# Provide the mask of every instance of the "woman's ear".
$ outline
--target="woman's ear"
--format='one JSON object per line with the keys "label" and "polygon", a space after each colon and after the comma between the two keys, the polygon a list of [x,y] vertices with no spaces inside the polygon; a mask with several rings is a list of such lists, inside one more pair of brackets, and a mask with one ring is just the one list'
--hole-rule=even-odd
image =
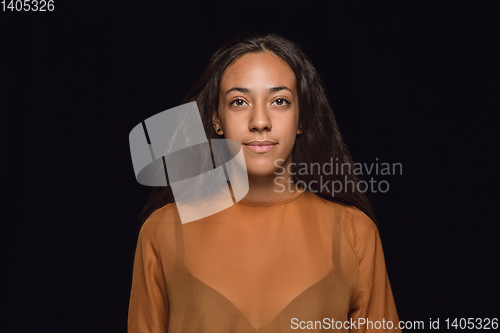
{"label": "woman's ear", "polygon": [[218,118],[218,114],[217,110],[214,110],[213,112],[212,119],[213,125],[215,132],[219,135],[223,135],[223,132],[219,117]]}
{"label": "woman's ear", "polygon": [[302,125],[300,123],[297,130],[297,134],[302,134],[303,133],[302,129]]}

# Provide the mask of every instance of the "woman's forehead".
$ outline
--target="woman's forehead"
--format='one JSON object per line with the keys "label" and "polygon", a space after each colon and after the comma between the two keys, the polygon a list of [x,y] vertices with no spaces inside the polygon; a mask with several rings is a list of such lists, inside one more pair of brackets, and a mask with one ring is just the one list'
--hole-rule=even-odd
{"label": "woman's forehead", "polygon": [[275,86],[288,86],[293,92],[295,89],[295,74],[288,64],[281,58],[269,52],[252,52],[243,55],[226,68],[222,76],[221,81],[221,90],[230,89],[234,86],[239,86],[250,89],[267,88]]}

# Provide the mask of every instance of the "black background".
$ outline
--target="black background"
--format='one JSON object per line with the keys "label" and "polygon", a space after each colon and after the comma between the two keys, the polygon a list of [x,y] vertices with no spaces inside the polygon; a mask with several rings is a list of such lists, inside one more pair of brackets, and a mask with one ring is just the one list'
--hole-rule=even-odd
{"label": "black background", "polygon": [[135,182],[128,143],[128,133],[139,122],[159,112],[178,105],[218,46],[241,32],[275,32],[300,44],[321,75],[341,131],[356,163],[402,163],[403,175],[375,176],[375,180],[388,180],[390,191],[370,195],[376,211],[389,275],[400,319],[429,321],[440,317],[442,329],[447,317],[499,317],[497,272],[498,264],[497,192],[500,181],[497,169],[499,66],[500,54],[497,13],[493,2],[402,2],[306,4],[241,2],[189,5],[185,2],[78,1],[55,1],[55,12],[0,12],[0,61],[2,133],[2,234],[6,237],[2,244],[2,297],[5,332],[126,332],[127,311],[137,233],[137,217],[151,190]]}

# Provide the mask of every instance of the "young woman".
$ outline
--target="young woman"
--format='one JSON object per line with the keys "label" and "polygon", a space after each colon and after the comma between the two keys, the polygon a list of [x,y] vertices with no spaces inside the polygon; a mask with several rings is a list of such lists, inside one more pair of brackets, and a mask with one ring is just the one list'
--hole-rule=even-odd
{"label": "young woman", "polygon": [[200,112],[207,137],[231,139],[241,144],[248,175],[249,191],[244,199],[220,212],[189,223],[182,224],[170,187],[159,188],[154,191],[142,214],[144,222],[140,231],[135,257],[128,321],[129,332],[215,332],[292,332],[303,329],[312,332],[335,330],[342,332],[398,331],[398,318],[387,273],[380,239],[371,208],[352,171],[353,162],[338,129],[319,77],[311,63],[297,45],[275,34],[237,40],[227,44],[215,53],[200,79],[186,98],[186,102],[196,101]]}

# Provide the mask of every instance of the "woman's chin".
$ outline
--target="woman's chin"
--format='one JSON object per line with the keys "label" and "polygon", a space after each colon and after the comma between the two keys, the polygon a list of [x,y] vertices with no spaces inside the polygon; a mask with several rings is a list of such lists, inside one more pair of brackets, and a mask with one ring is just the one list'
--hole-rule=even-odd
{"label": "woman's chin", "polygon": [[248,165],[247,163],[247,171],[249,175],[262,177],[274,175],[276,176],[276,172],[278,171],[277,167],[271,164],[269,165]]}

